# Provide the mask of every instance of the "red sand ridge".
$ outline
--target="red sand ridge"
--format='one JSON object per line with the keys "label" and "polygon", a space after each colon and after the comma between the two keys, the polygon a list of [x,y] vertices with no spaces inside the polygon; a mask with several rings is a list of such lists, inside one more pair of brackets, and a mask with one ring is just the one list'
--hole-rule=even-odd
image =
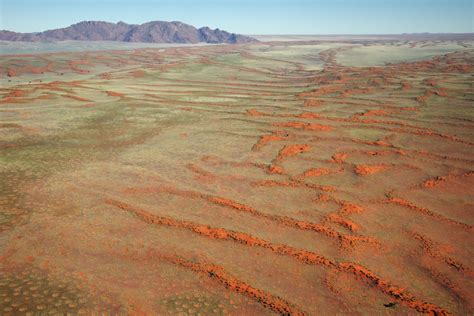
{"label": "red sand ridge", "polygon": [[388,168],[386,167],[388,166],[381,164],[377,164],[373,165],[358,165],[355,167],[355,171],[358,175],[363,176],[374,174],[382,171]]}
{"label": "red sand ridge", "polygon": [[301,129],[309,131],[329,131],[334,130],[332,126],[318,124],[316,123],[310,123],[293,121],[293,122],[278,123],[274,123],[273,126],[280,127],[289,127],[297,129]]}

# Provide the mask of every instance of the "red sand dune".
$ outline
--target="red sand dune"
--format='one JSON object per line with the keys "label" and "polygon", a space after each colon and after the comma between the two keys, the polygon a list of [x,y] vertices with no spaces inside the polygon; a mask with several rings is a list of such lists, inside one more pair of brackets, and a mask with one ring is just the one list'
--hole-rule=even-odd
{"label": "red sand dune", "polygon": [[[472,70],[472,52],[465,50],[425,60],[372,67],[346,67],[337,63],[339,54],[356,46],[352,44],[316,51],[314,60],[323,62],[323,70],[309,70],[310,59],[263,57],[262,51],[282,50],[281,42],[247,45],[223,45],[161,49],[16,56],[2,63],[2,74],[15,77],[0,92],[3,118],[0,129],[5,138],[0,145],[3,158],[0,200],[0,228],[7,241],[0,246],[0,275],[1,313],[66,311],[72,314],[189,314],[258,315],[266,312],[287,315],[334,314],[471,314],[474,309],[472,246],[473,145],[472,134],[474,123],[467,110],[472,102],[467,79]],[[421,47],[429,42],[391,43]],[[316,44],[302,40],[297,46]],[[82,80],[68,80],[73,74]]]}
{"label": "red sand dune", "polygon": [[387,166],[380,164],[376,164],[378,165],[357,165],[355,168],[355,172],[359,175],[364,176],[380,172],[388,168],[387,167]]}

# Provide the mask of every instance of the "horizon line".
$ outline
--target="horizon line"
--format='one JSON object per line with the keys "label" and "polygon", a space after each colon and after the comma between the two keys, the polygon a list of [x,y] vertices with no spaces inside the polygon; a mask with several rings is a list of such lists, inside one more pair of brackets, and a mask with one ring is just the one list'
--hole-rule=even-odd
{"label": "horizon line", "polygon": [[[474,31],[468,32],[432,32],[428,31],[420,32],[387,33],[262,33],[256,34],[235,32],[217,27],[215,29],[223,30],[231,33],[249,36],[270,36],[268,35],[277,36],[385,36],[408,35],[420,35],[424,34],[437,35],[464,35],[473,34],[474,36]],[[31,34],[38,33],[65,28],[84,22],[101,22],[115,24],[124,23],[130,25],[141,25],[152,22],[181,23],[189,25],[194,27],[198,29],[206,27],[212,28],[206,25],[204,26],[195,26],[195,25],[177,20],[170,21],[162,20],[153,20],[141,23],[129,23],[122,20],[116,22],[112,22],[104,20],[82,20],[80,21],[69,24],[70,25],[55,28],[51,28],[39,31],[24,32],[20,31],[16,31],[9,29],[0,29],[0,32],[6,31],[9,32],[13,32],[23,34]]]}

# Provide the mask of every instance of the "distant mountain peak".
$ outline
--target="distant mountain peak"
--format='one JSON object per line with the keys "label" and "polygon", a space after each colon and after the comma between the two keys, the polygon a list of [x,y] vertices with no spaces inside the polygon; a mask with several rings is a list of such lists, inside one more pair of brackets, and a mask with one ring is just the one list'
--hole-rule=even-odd
{"label": "distant mountain peak", "polygon": [[90,41],[112,41],[135,42],[160,43],[198,43],[202,42],[209,43],[244,43],[257,42],[256,39],[246,36],[227,32],[216,28],[214,30],[208,27],[204,27],[197,29],[194,26],[178,21],[167,22],[163,21],[151,21],[139,25],[133,24],[128,24],[122,21],[117,23],[113,23],[102,21],[81,21],[68,27],[33,33],[18,33],[4,30],[0,32],[0,40],[9,41],[24,41],[28,42],[49,41],[79,40]]}

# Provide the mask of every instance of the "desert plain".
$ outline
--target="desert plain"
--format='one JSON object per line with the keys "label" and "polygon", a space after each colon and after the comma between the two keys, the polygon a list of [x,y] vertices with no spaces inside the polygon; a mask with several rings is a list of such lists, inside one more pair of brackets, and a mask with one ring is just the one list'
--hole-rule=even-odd
{"label": "desert plain", "polygon": [[474,313],[474,112],[473,108],[474,40],[351,39],[288,39],[275,37],[259,43],[209,46],[108,48],[104,43],[99,50],[59,52],[10,52],[0,55],[0,315],[88,314],[223,315],[409,314],[466,315]]}

